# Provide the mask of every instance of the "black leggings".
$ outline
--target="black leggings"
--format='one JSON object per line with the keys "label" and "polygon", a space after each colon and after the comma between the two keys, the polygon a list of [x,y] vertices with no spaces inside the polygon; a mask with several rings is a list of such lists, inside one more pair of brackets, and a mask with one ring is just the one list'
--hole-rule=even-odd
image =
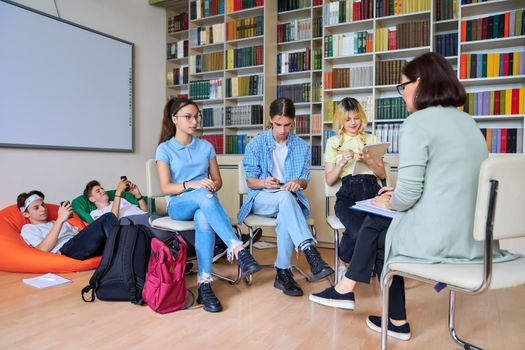
{"label": "black leggings", "polygon": [[342,178],[342,185],[336,196],[336,202],[334,208],[336,215],[345,227],[345,231],[339,244],[339,258],[348,264],[352,257],[356,243],[358,233],[361,227],[366,214],[360,211],[349,209],[357,201],[371,198],[377,195],[380,188],[377,179],[374,175],[359,175],[355,176],[349,175]]}
{"label": "black leggings", "polygon": [[[384,263],[384,259],[385,239],[391,220],[377,215],[366,215],[361,229],[358,234],[354,253],[351,260],[347,271],[345,277],[355,281],[368,284],[373,270],[380,279]],[[395,276],[392,281],[389,291],[389,317],[396,320],[406,320],[404,280],[401,276]]]}
{"label": "black leggings", "polygon": [[63,245],[60,249],[61,254],[77,260],[84,260],[96,256],[102,255],[103,250],[108,236],[112,233],[113,229],[118,225],[118,218],[112,213],[106,213],[90,224]]}

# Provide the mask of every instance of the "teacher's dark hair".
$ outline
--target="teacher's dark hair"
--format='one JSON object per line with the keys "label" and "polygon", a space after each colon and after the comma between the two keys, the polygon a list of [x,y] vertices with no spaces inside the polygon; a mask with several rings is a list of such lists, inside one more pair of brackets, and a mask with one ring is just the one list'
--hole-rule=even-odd
{"label": "teacher's dark hair", "polygon": [[196,103],[189,99],[185,98],[171,98],[166,104],[164,108],[163,117],[161,127],[161,131],[158,144],[162,143],[170,139],[175,136],[176,132],[176,127],[173,122],[172,117],[181,109],[189,105],[194,105],[198,110],[199,108]]}
{"label": "teacher's dark hair", "polygon": [[408,63],[402,68],[401,73],[407,77],[410,81],[415,81],[419,78],[419,83],[415,93],[414,102],[414,107],[418,110],[433,106],[440,106],[447,107],[451,106],[458,107],[464,105],[466,98],[466,93],[464,87],[459,81],[450,64],[439,54],[434,52],[430,52],[417,57]]}

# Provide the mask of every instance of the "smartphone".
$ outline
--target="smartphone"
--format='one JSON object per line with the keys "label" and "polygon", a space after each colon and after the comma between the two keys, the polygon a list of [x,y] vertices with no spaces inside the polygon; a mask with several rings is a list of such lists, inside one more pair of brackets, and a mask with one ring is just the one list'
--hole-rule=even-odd
{"label": "smartphone", "polygon": [[[127,181],[127,176],[121,176],[120,179],[124,181]],[[126,187],[124,191],[129,191],[130,189],[129,185],[127,186]]]}
{"label": "smartphone", "polygon": [[[60,206],[63,206],[63,204],[68,203],[69,205],[69,201],[61,201],[60,204]],[[69,218],[70,218],[70,219],[74,217],[73,213],[69,213],[71,214],[67,217]]]}

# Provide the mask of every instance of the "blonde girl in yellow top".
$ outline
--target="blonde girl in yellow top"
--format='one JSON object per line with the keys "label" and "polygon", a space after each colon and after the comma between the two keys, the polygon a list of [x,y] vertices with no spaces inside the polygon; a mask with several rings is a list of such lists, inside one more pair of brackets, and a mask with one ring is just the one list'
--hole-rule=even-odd
{"label": "blonde girl in yellow top", "polygon": [[[386,175],[382,159],[375,160],[362,149],[366,145],[379,143],[377,137],[365,132],[367,118],[362,106],[355,98],[346,97],[337,105],[334,117],[333,126],[337,134],[327,140],[325,151],[325,180],[328,185],[333,185],[341,178],[342,185],[336,196],[335,213],[345,227],[345,232],[339,245],[339,258],[348,264],[352,256],[357,238],[357,234],[363,222],[365,214],[359,211],[348,209],[357,201],[375,197],[380,189],[377,179],[385,179]],[[370,171],[363,174],[351,176],[356,162],[365,162]]]}

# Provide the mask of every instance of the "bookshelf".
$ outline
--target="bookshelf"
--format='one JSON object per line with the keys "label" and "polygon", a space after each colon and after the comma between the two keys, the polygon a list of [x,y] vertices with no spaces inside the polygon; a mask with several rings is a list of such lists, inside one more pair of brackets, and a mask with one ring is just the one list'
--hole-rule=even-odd
{"label": "bookshelf", "polygon": [[[157,1],[157,5],[167,6],[167,18],[188,12],[188,29],[167,34],[167,42],[189,41],[187,57],[168,57],[167,72],[188,67],[188,81],[181,84],[169,84],[167,95],[188,94],[193,86],[204,80],[217,80],[219,94],[196,100],[207,116],[202,131],[205,138],[214,137],[221,141],[224,153],[242,153],[242,148],[249,138],[265,129],[268,116],[267,107],[273,99],[280,96],[291,97],[296,105],[296,133],[312,145],[312,166],[321,166],[326,139],[333,134],[332,123],[335,103],[348,95],[362,101],[369,120],[367,130],[376,134],[383,141],[393,142],[388,161],[397,165],[397,133],[407,114],[404,103],[394,87],[399,81],[399,70],[404,63],[425,52],[439,51],[456,71],[468,94],[468,101],[463,109],[472,115],[486,136],[488,129],[493,140],[487,141],[491,152],[513,151],[513,147],[491,148],[491,144],[501,143],[504,136],[501,130],[511,130],[511,139],[516,132],[516,152],[523,152],[523,132],[525,116],[523,109],[525,72],[521,71],[524,59],[521,54],[516,55],[518,62],[512,62],[512,75],[507,69],[496,75],[496,62],[502,65],[512,52],[525,53],[525,33],[518,31],[517,19],[525,7],[520,0],[496,0],[471,3],[467,0],[414,0],[388,1],[380,0],[342,1],[328,0],[266,1],[258,7],[256,0],[243,2],[254,6],[242,8],[243,1],[202,0],[198,2],[210,8],[212,2],[224,7],[224,12],[191,17],[192,9],[197,1]],[[224,41],[195,44],[192,38],[195,29],[224,25]],[[483,26],[497,16],[503,19],[502,33],[497,34],[492,20],[494,37],[483,36]],[[254,26],[264,32],[230,36],[234,27],[246,28],[254,25],[252,18],[260,18]],[[491,63],[491,71],[476,75],[484,58]],[[508,27],[511,12],[515,12],[513,35]],[[212,60],[213,70],[203,70]],[[227,143],[236,143],[238,149],[232,149]],[[473,56],[476,74],[472,73]]]}

